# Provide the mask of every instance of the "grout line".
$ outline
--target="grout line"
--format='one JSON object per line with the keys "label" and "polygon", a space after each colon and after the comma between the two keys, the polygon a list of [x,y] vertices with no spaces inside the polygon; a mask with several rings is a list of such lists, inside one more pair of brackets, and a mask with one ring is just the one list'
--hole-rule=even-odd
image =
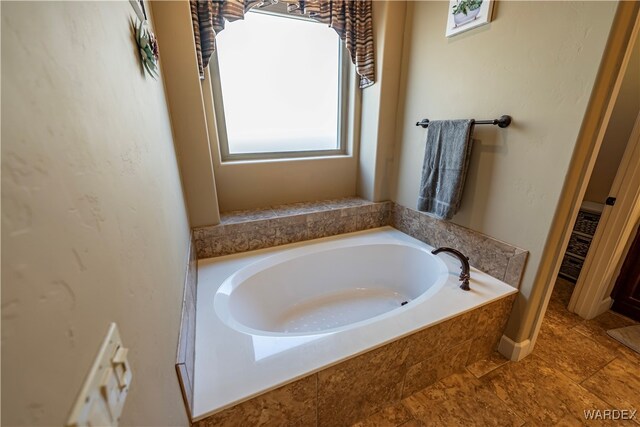
{"label": "grout line", "polygon": [[[555,372],[564,377],[569,381],[577,385],[581,385],[580,384],[585,378],[579,381],[574,380],[563,372],[552,366],[553,361],[550,361],[546,358],[538,354],[536,356],[546,364],[548,368],[552,369]],[[608,360],[607,364],[610,362]],[[602,367],[598,369],[598,370],[602,368]],[[596,370],[594,373],[597,372]]]}
{"label": "grout line", "polygon": [[603,402],[609,404],[613,408],[617,407],[617,403],[611,403],[594,391],[591,390],[581,384],[576,384],[577,386],[581,388],[586,392],[594,396]]}
{"label": "grout line", "polygon": [[471,365],[469,365],[465,366],[465,370],[468,372],[477,379],[479,380],[483,378],[489,374],[511,363],[511,361],[507,360],[508,361],[500,365],[494,367],[480,376],[477,376],[467,368]]}
{"label": "grout line", "polygon": [[[624,315],[611,310],[611,309],[607,311],[617,317],[621,318],[630,322],[632,323],[628,326],[640,325],[640,322],[634,320]],[[626,327],[624,326],[619,326],[622,327]]]}
{"label": "grout line", "polygon": [[[609,365],[619,358],[619,357],[616,356],[616,357],[607,363],[591,375],[581,381],[577,384],[581,385],[599,373]],[[594,393],[592,392],[592,394],[596,394]],[[584,387],[585,389],[587,388],[585,387]]]}
{"label": "grout line", "polygon": [[[406,377],[408,372],[411,367],[407,367],[407,370],[402,377],[402,379],[400,391],[400,397],[399,402],[403,403],[402,402],[404,399],[404,390],[406,382]],[[404,363],[406,363],[406,358],[405,361]]]}
{"label": "grout line", "polygon": [[[518,409],[514,407],[497,393],[491,385],[486,379],[483,380],[479,378],[478,379],[481,383],[483,388],[487,391],[495,396],[504,404],[506,408],[513,412],[517,419],[521,420],[522,422],[521,426],[526,425],[529,421],[531,417],[525,412],[521,413]],[[509,362],[499,367],[494,370],[495,371],[504,367],[509,366]],[[527,357],[533,357],[531,354]]]}
{"label": "grout line", "polygon": [[315,393],[316,397],[315,408],[316,413],[315,422],[315,426],[317,427],[319,424],[319,376],[317,372],[315,375],[316,382],[315,380]]}
{"label": "grout line", "polygon": [[417,419],[413,417],[411,419],[407,420],[400,424],[396,425],[396,427],[400,427],[408,425],[410,422],[414,421],[419,422],[421,426],[424,426],[424,423],[420,420]]}

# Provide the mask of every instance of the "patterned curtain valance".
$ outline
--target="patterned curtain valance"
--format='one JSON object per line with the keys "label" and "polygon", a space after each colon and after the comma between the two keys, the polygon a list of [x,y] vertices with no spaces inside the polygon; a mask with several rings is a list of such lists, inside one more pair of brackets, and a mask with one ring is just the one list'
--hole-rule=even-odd
{"label": "patterned curtain valance", "polygon": [[[375,83],[373,34],[372,23],[372,7],[371,0],[305,0],[291,1],[286,0],[288,13],[305,15],[320,22],[327,24],[337,32],[341,40],[345,43],[360,79],[360,88],[367,87]],[[277,0],[190,0],[196,48],[201,77],[204,77],[204,69],[209,63],[210,58],[215,49],[215,35],[225,28],[225,20],[231,22],[244,18],[244,14],[252,8],[266,6],[277,2]]]}

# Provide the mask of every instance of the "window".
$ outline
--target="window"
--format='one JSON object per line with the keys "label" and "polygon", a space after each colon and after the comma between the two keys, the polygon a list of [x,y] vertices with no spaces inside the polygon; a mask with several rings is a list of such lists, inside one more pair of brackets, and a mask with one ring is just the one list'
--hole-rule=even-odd
{"label": "window", "polygon": [[244,20],[231,23],[216,37],[217,62],[212,58],[212,80],[215,110],[222,160],[235,160],[298,157],[339,154],[345,154],[346,138],[345,119],[348,94],[348,58],[337,34],[325,24],[300,17],[262,11],[247,12]]}

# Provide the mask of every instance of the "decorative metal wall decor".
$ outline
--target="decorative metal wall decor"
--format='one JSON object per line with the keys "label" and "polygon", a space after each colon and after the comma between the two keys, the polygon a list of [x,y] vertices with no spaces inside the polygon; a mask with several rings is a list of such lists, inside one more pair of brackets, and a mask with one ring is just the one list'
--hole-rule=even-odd
{"label": "decorative metal wall decor", "polygon": [[159,53],[157,40],[154,34],[149,29],[146,21],[139,20],[137,25],[135,27],[135,36],[137,44],[139,48],[140,55],[143,68],[151,77],[155,79],[159,76],[158,71],[158,65]]}

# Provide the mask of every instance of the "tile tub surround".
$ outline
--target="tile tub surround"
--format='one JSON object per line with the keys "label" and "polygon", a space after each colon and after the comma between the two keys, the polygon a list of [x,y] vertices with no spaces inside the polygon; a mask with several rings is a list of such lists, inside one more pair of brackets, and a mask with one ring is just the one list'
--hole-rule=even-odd
{"label": "tile tub surround", "polygon": [[434,247],[448,246],[459,250],[469,257],[471,265],[488,274],[518,288],[523,274],[528,255],[527,251],[488,236],[447,221],[439,220],[421,212],[393,203],[391,208],[390,221],[391,226],[405,233]]}
{"label": "tile tub surround", "polygon": [[[193,423],[197,427],[263,425],[293,425],[337,427],[350,425],[374,414],[391,404],[398,403],[428,386],[482,359],[490,359],[497,344],[496,334],[504,328],[515,295],[509,295],[499,300],[363,354],[302,378]],[[469,350],[479,347],[483,352]]]}
{"label": "tile tub surround", "polygon": [[[393,316],[341,331],[274,342],[272,338],[241,333],[224,325],[209,307],[217,289],[226,277],[245,266],[290,248],[306,247],[308,243],[297,243],[284,248],[274,248],[199,261],[196,377],[194,426],[232,425],[315,425],[328,426],[349,425],[476,361],[489,356],[497,345],[517,290],[475,269],[472,273],[472,293],[459,290],[455,272],[439,292],[414,309],[394,311]],[[423,244],[390,227],[323,239],[312,244],[324,245],[347,239],[359,239],[356,243],[368,243],[381,238]],[[460,267],[454,258],[441,257],[451,273]]]}
{"label": "tile tub surround", "polygon": [[247,211],[236,211],[221,214],[221,223],[214,226],[202,227],[194,229],[198,259],[209,258],[276,246],[356,231],[380,227],[389,224],[389,217],[391,209],[391,202],[374,203],[358,198],[345,198],[332,200],[290,204]]}
{"label": "tile tub surround", "polygon": [[[554,288],[537,344],[530,356],[518,362],[511,362],[498,354],[466,368],[467,373],[462,372],[443,379],[398,403],[392,404],[358,424],[357,427],[377,426],[394,427],[441,425],[467,426],[474,425],[579,426],[583,425],[640,426],[640,417],[636,414],[635,420],[585,420],[584,410],[626,409],[640,409],[640,355],[607,336],[608,329],[632,325],[636,322],[610,311],[590,320],[585,320],[566,310],[574,285],[559,278]],[[600,359],[598,371],[585,370],[585,360]],[[543,348],[570,352],[569,357],[559,358],[555,352]],[[581,372],[582,375],[572,378],[566,372]]]}
{"label": "tile tub surround", "polygon": [[176,369],[188,416],[190,417],[192,412],[193,406],[195,350],[196,306],[197,266],[197,261],[195,243],[191,234],[187,270],[185,278],[182,309],[182,313],[176,359]]}
{"label": "tile tub surround", "polygon": [[468,256],[473,266],[513,286],[518,288],[528,255],[527,251],[450,222],[436,219],[417,211],[388,201],[376,203],[357,198],[340,199],[284,205],[255,210],[230,212],[221,214],[221,224],[193,229],[199,259],[226,255],[351,232],[389,225],[434,247],[447,246],[460,250]]}

